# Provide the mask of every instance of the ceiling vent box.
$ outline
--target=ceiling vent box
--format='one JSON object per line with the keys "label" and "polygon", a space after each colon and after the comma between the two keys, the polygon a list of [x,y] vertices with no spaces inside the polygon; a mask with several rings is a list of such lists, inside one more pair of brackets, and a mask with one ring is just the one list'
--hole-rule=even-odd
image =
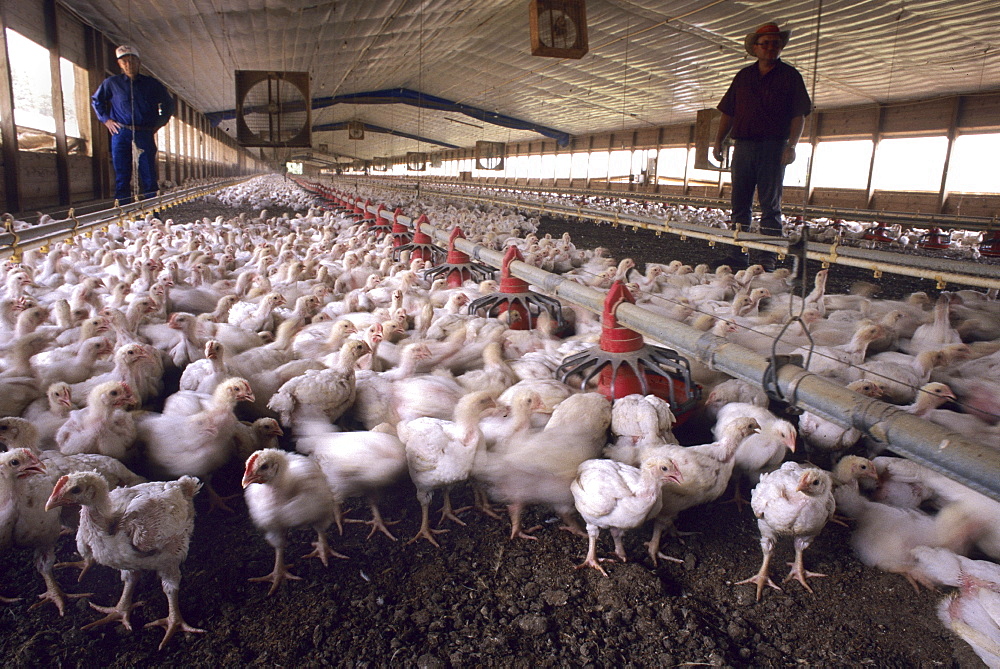
{"label": "ceiling vent box", "polygon": [[426,169],[428,156],[426,152],[407,152],[406,157],[407,171],[425,171]]}
{"label": "ceiling vent box", "polygon": [[535,56],[576,59],[582,58],[589,50],[587,32],[585,0],[531,0],[529,4],[529,12],[531,47],[531,53]]}
{"label": "ceiling vent box", "polygon": [[502,142],[477,141],[475,145],[475,157],[476,169],[485,170],[502,171],[504,167],[505,151],[506,145]]}
{"label": "ceiling vent box", "polygon": [[237,139],[241,146],[282,147],[311,147],[311,102],[308,72],[294,72],[237,70],[235,74]]}

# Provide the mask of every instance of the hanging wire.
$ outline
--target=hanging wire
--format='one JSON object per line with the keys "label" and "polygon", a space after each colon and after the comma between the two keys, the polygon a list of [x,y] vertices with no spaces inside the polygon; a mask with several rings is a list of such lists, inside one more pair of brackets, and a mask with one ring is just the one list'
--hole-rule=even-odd
{"label": "hanging wire", "polygon": [[624,132],[626,125],[626,115],[627,111],[626,104],[627,82],[628,70],[630,23],[630,15],[626,13],[625,49],[625,53],[623,75],[622,100],[622,129]]}

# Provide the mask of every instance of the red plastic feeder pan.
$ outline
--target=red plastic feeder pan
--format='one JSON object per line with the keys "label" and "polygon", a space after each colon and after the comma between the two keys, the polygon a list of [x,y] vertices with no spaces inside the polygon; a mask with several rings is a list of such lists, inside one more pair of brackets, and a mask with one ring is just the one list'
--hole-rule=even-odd
{"label": "red plastic feeder pan", "polygon": [[984,235],[983,241],[979,245],[980,255],[988,257],[1000,257],[1000,229],[993,231],[987,231]]}
{"label": "red plastic feeder pan", "polygon": [[702,389],[692,381],[688,361],[673,350],[644,344],[642,336],[618,323],[614,311],[623,302],[634,303],[634,298],[621,281],[616,281],[607,292],[602,319],[602,334],[598,345],[566,358],[556,371],[557,378],[564,383],[573,375],[581,376],[580,389],[585,389],[588,382],[599,374],[597,390],[611,400],[633,394],[654,395],[669,403],[679,425],[689,418],[696,406]]}
{"label": "red plastic feeder pan", "polygon": [[429,222],[427,216],[422,214],[413,224],[413,238],[411,242],[394,247],[392,251],[392,261],[398,261],[402,252],[406,250],[410,251],[410,259],[419,259],[434,262],[444,256],[445,250],[434,244],[430,236],[421,231],[421,225]]}
{"label": "red plastic feeder pan", "polygon": [[424,278],[431,281],[442,276],[447,277],[447,285],[451,288],[460,288],[465,280],[471,280],[480,281],[491,278],[496,270],[487,265],[472,262],[469,255],[455,248],[455,240],[459,238],[466,239],[460,227],[456,226],[450,235],[446,262],[424,271]]}
{"label": "red plastic feeder pan", "polygon": [[558,300],[529,290],[527,282],[514,276],[510,270],[510,265],[514,260],[523,261],[523,257],[516,246],[509,246],[502,261],[500,287],[499,291],[477,299],[469,304],[469,314],[475,314],[481,311],[488,317],[495,317],[510,311],[507,324],[510,329],[519,330],[534,329],[539,315],[544,309],[554,321],[557,332],[566,326],[562,316],[561,305]]}
{"label": "red plastic feeder pan", "polygon": [[928,232],[921,236],[917,243],[918,248],[933,250],[938,250],[950,248],[951,244],[951,233],[942,231],[939,227],[932,227]]}
{"label": "red plastic feeder pan", "polygon": [[869,241],[874,241],[880,243],[890,243],[897,240],[888,234],[884,223],[876,223],[875,227],[871,228],[863,234],[862,239]]}

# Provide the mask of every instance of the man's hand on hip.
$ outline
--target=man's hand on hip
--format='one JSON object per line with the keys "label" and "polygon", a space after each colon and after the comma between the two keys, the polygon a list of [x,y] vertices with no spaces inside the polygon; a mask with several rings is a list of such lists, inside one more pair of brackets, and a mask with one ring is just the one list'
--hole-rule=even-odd
{"label": "man's hand on hip", "polygon": [[111,133],[112,135],[116,135],[120,130],[122,126],[119,122],[109,119],[104,123]]}

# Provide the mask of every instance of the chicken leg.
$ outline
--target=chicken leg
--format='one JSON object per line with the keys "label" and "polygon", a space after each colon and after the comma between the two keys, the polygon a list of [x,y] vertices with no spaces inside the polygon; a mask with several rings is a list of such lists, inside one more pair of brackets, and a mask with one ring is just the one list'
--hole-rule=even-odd
{"label": "chicken leg", "polygon": [[139,579],[139,572],[132,570],[121,570],[121,576],[123,583],[123,591],[117,604],[113,607],[105,607],[97,605],[91,602],[90,606],[97,611],[105,613],[105,617],[92,622],[82,627],[82,631],[96,628],[116,621],[120,622],[127,630],[132,631],[130,616],[132,610],[142,605],[143,603],[133,604],[132,599],[134,591]]}
{"label": "chicken leg", "polygon": [[587,528],[588,540],[588,553],[584,562],[576,567],[578,569],[586,567],[591,567],[596,569],[602,573],[606,578],[608,575],[600,565],[596,555],[596,544],[600,529],[596,526],[588,524]]}
{"label": "chicken leg", "polygon": [[36,568],[45,582],[47,588],[45,592],[38,596],[40,600],[32,605],[28,610],[34,610],[49,602],[53,603],[59,611],[60,616],[64,615],[66,598],[77,599],[92,596],[92,593],[67,594],[60,587],[53,575],[54,549],[36,555]]}
{"label": "chicken leg", "polygon": [[260,577],[253,577],[247,580],[251,582],[268,582],[272,584],[267,596],[272,595],[280,586],[286,580],[302,580],[302,578],[295,575],[288,571],[284,558],[285,547],[283,542],[275,546],[275,562],[272,572],[267,575]]}
{"label": "chicken leg", "polygon": [[420,530],[408,543],[408,545],[414,542],[421,537],[426,539],[436,547],[440,548],[440,546],[434,538],[433,535],[447,532],[449,530],[443,529],[431,529],[429,525],[429,506],[432,496],[432,492],[426,492],[418,491],[417,496],[421,506],[422,518]]}
{"label": "chicken leg", "polygon": [[158,627],[165,627],[165,636],[159,645],[158,650],[162,650],[178,630],[190,633],[204,633],[205,630],[192,627],[184,621],[180,612],[179,597],[180,573],[178,569],[173,571],[160,573],[162,589],[168,601],[168,616],[148,623],[143,628]]}
{"label": "chicken leg", "polygon": [[784,580],[784,582],[794,579],[798,580],[809,592],[813,592],[811,588],[806,582],[806,578],[811,577],[826,577],[826,574],[811,572],[804,569],[803,562],[803,552],[811,544],[812,537],[796,537],[794,541],[795,553],[795,559],[794,563],[788,563],[792,568]]}
{"label": "chicken leg", "polygon": [[459,518],[456,514],[466,510],[471,507],[462,507],[457,509],[453,509],[450,498],[450,486],[446,486],[444,490],[443,501],[441,512],[441,519],[439,524],[444,522],[445,519],[449,519],[462,526],[466,526],[467,524]]}
{"label": "chicken leg", "polygon": [[303,559],[316,558],[320,559],[324,567],[328,567],[328,557],[334,557],[342,559],[349,559],[349,557],[332,550],[329,546],[325,532],[326,527],[320,528],[314,526],[317,536],[317,541],[312,543],[314,550],[310,553],[304,556]]}
{"label": "chicken leg", "polygon": [[763,560],[760,569],[756,575],[747,579],[738,582],[733,585],[739,585],[751,583],[756,584],[757,588],[756,597],[757,601],[761,600],[763,589],[765,584],[777,590],[782,590],[768,576],[769,565],[774,546],[773,540],[762,538],[761,543],[763,554]]}
{"label": "chicken leg", "polygon": [[508,512],[511,522],[511,533],[510,538],[511,540],[519,538],[537,541],[538,538],[530,533],[539,529],[542,526],[536,526],[531,528],[526,531],[522,530],[521,519],[524,505],[520,503],[508,505]]}

